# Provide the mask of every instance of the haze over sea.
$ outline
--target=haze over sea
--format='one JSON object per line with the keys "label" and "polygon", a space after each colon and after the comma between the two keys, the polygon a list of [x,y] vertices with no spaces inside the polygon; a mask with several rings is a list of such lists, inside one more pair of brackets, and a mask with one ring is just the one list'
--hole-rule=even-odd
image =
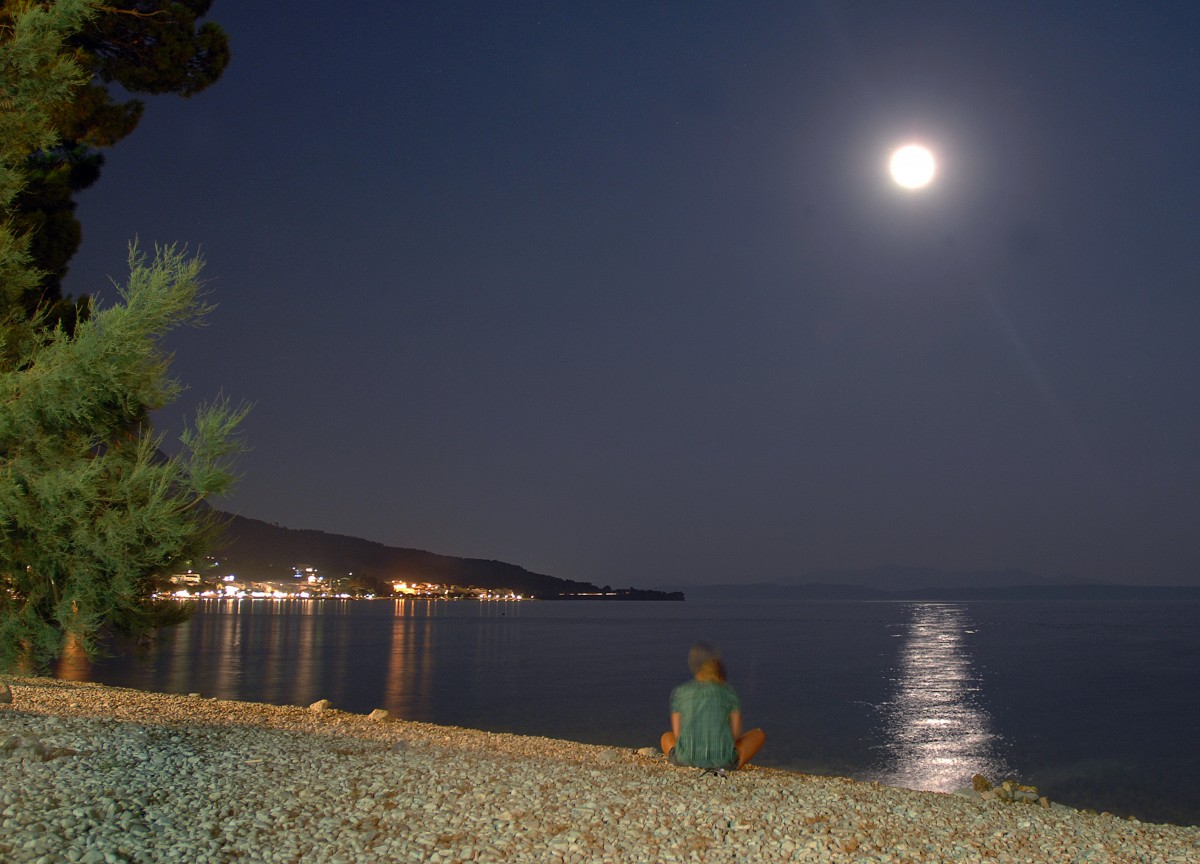
{"label": "haze over sea", "polygon": [[769,737],[758,763],[945,792],[968,785],[976,772],[997,780],[1015,776],[1059,802],[1153,821],[1200,825],[1200,749],[1195,746],[1195,718],[1200,715],[1200,603],[1090,600],[949,602],[689,601],[683,603],[267,600],[204,601],[192,620],[168,633],[144,660],[125,653],[94,663],[70,656],[57,667],[56,676],[168,692],[299,706],[327,697],[336,708],[359,713],[382,707],[405,719],[638,748],[655,744],[666,726],[669,689],[687,678],[686,653],[691,642],[706,637],[721,645],[748,724],[764,727]]}

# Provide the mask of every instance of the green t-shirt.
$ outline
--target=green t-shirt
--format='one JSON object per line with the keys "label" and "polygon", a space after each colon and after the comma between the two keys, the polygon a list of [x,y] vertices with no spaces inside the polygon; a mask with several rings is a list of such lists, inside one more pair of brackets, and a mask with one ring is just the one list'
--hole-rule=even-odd
{"label": "green t-shirt", "polygon": [[729,718],[731,713],[740,710],[740,702],[733,688],[724,683],[692,680],[672,690],[670,711],[681,715],[680,733],[675,746],[675,759],[678,764],[707,768],[724,768],[735,762],[737,756]]}

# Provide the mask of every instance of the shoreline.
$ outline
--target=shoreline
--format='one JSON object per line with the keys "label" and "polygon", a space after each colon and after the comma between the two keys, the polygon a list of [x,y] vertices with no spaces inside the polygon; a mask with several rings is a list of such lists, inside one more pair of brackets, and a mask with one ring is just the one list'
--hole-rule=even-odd
{"label": "shoreline", "polygon": [[666,765],[664,756],[594,745],[326,711],[132,690],[91,683],[12,677],[12,703],[0,706],[0,861],[78,861],[93,864],[121,861],[452,862],[817,861],[932,862],[977,860],[1055,862],[1200,862],[1200,828],[1152,824],[1071,810],[980,800],[750,765],[724,779]]}

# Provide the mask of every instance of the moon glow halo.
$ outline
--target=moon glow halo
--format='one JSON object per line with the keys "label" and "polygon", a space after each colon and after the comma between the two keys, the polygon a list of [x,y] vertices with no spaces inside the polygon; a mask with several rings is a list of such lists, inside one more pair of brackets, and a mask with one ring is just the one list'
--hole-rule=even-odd
{"label": "moon glow halo", "polygon": [[889,171],[895,183],[906,189],[919,189],[928,185],[933,179],[936,173],[936,162],[932,153],[928,148],[918,144],[908,144],[894,150],[889,161]]}

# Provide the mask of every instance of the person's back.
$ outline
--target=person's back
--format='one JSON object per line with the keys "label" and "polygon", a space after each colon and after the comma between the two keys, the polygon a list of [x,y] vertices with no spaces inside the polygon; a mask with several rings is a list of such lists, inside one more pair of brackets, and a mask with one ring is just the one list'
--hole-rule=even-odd
{"label": "person's back", "polygon": [[680,730],[674,749],[677,764],[708,768],[737,768],[737,755],[730,722],[730,714],[741,710],[737,695],[729,685],[719,681],[696,679],[676,687],[671,696],[671,713],[681,716]]}
{"label": "person's back", "polygon": [[672,730],[662,736],[661,745],[672,764],[693,766],[708,769],[736,769],[745,764],[763,745],[765,736],[761,729],[754,729],[743,735],[741,729],[741,708],[737,693],[726,683],[718,649],[714,644],[701,642],[694,645],[689,653],[689,666],[694,674],[694,679],[672,690],[670,707]]}

